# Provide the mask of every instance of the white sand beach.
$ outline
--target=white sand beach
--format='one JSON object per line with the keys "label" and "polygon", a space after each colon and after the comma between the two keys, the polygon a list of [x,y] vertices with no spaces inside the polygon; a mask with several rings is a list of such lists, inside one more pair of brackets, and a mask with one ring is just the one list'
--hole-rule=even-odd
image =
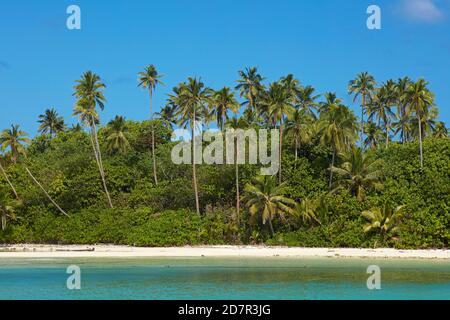
{"label": "white sand beach", "polygon": [[69,258],[73,257],[116,258],[150,257],[283,257],[306,258],[393,258],[416,259],[450,259],[450,250],[400,250],[384,248],[378,249],[332,248],[310,248],[288,247],[244,246],[209,246],[187,247],[175,247],[159,248],[122,246],[110,245],[48,245],[22,244],[20,245],[0,245],[0,258]]}

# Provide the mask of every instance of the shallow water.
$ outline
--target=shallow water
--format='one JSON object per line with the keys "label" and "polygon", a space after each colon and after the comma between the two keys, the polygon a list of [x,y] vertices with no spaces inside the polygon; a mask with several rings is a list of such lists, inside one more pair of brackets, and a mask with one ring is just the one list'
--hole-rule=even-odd
{"label": "shallow water", "polygon": [[[437,260],[407,260],[337,259],[333,258],[311,259],[283,258],[275,257],[271,258],[136,258],[107,259],[103,258],[39,259],[10,259],[0,258],[0,299],[393,299],[450,299],[450,262]],[[66,286],[68,275],[65,269],[70,265],[78,265],[81,269],[81,290],[68,290]],[[381,269],[381,290],[368,290],[366,283],[369,276],[366,271],[369,265],[378,265]]]}

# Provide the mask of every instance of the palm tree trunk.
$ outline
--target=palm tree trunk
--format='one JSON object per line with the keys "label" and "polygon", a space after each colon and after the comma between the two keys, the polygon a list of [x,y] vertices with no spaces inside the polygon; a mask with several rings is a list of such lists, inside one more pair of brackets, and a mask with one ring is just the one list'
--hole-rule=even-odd
{"label": "palm tree trunk", "polygon": [[283,135],[283,120],[281,117],[280,124],[280,138],[279,155],[279,184],[283,183],[282,182],[282,153]]}
{"label": "palm tree trunk", "polygon": [[385,127],[386,131],[386,149],[388,148],[389,142],[389,123],[388,123],[385,125],[386,129]]}
{"label": "palm tree trunk", "polygon": [[193,181],[195,197],[196,208],[196,212],[200,215],[200,209],[198,192],[197,181],[196,172],[196,168],[195,139],[195,110],[194,112],[194,116],[192,120],[192,159]]}
{"label": "palm tree trunk", "polygon": [[155,139],[153,118],[152,103],[152,91],[151,86],[149,91],[150,97],[150,107],[151,123],[151,127],[152,143],[151,141],[152,147],[152,153],[153,171],[155,184],[158,185],[157,170],[155,152]]}
{"label": "palm tree trunk", "polygon": [[360,138],[361,148],[365,149],[364,148],[364,136],[363,138],[364,132],[364,112],[366,101],[366,99],[365,94],[362,94],[362,98],[361,113],[361,132],[361,136]]}
{"label": "palm tree trunk", "polygon": [[114,208],[111,199],[106,183],[105,173],[104,170],[102,162],[102,158],[98,139],[97,132],[94,119],[92,119],[92,129],[91,127],[93,138],[93,144],[95,141],[94,151],[99,169],[104,189],[107,196],[108,201],[110,208]]}
{"label": "palm tree trunk", "polygon": [[235,156],[236,154],[235,161],[235,169],[236,189],[236,209],[237,219],[238,231],[239,233],[240,219],[240,198],[239,179],[239,167],[237,159],[238,159],[238,149],[236,144],[236,151]]}
{"label": "palm tree trunk", "polygon": [[334,147],[333,146],[332,159],[330,169],[330,173],[329,186],[330,190],[332,186],[333,174],[332,168],[334,167],[335,157],[336,152]]}
{"label": "palm tree trunk", "polygon": [[272,238],[274,235],[274,229],[272,223],[272,221],[269,217],[268,222]]}
{"label": "palm tree trunk", "polygon": [[15,188],[8,177],[3,167],[0,162],[0,170],[1,170],[4,177],[7,182],[11,188],[15,196],[19,201],[20,199],[17,192]]}
{"label": "palm tree trunk", "polygon": [[295,140],[295,167],[296,167],[298,156],[298,138],[296,135]]}
{"label": "palm tree trunk", "polygon": [[420,158],[420,164],[422,170],[423,168],[423,154],[422,137],[422,126],[420,116],[418,116],[419,132],[419,140]]}
{"label": "palm tree trunk", "polygon": [[32,179],[40,188],[44,193],[46,196],[61,213],[68,217],[70,216],[53,200],[44,188],[37,180],[32,174],[28,167],[25,167],[26,170],[29,175]]}

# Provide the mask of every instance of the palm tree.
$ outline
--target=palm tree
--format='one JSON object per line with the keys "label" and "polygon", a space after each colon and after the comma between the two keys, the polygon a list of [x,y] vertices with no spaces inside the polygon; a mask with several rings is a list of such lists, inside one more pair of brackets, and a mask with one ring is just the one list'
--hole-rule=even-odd
{"label": "palm tree", "polygon": [[316,210],[318,209],[319,203],[318,201],[313,200],[306,198],[305,198],[300,202],[295,204],[295,206],[292,211],[292,215],[297,218],[302,220],[304,224],[305,223],[309,223],[313,221],[319,224],[321,224],[316,215]]}
{"label": "palm tree", "polygon": [[239,108],[239,104],[230,88],[225,87],[220,90],[213,93],[212,98],[211,114],[215,114],[216,121],[219,129],[223,131],[225,122],[229,119],[228,111],[232,111],[233,113],[237,113]]}
{"label": "palm tree", "polygon": [[293,105],[295,96],[290,87],[286,86],[286,82],[281,81],[272,83],[269,88],[264,99],[263,104],[267,111],[270,120],[275,124],[279,124],[280,145],[279,148],[279,182],[281,185],[282,179],[282,155],[283,137],[284,125],[286,116],[290,116],[294,110]]}
{"label": "palm tree", "polygon": [[200,216],[200,209],[196,171],[196,140],[195,131],[196,121],[205,116],[207,108],[207,104],[211,101],[211,90],[205,87],[204,83],[200,79],[194,78],[188,78],[188,82],[180,84],[179,88],[174,88],[174,92],[175,94],[169,97],[169,101],[175,105],[177,105],[176,115],[179,120],[179,124],[186,128],[189,126],[191,130],[192,148],[192,165],[193,183],[195,195],[196,211]]}
{"label": "palm tree", "polygon": [[359,96],[361,97],[361,146],[363,143],[363,139],[364,117],[364,113],[366,109],[367,103],[372,97],[372,93],[376,84],[374,77],[367,72],[363,72],[359,74],[358,73],[357,77],[349,82],[348,89],[349,94],[354,94],[354,103]]}
{"label": "palm tree", "polygon": [[381,86],[383,87],[377,89],[368,107],[369,119],[378,118],[378,124],[379,126],[382,120],[385,131],[386,147],[388,147],[389,139],[389,132],[391,129],[391,119],[395,119],[395,113],[390,109],[394,106],[396,97],[395,96],[395,85],[391,80]]}
{"label": "palm tree", "polygon": [[39,121],[40,125],[38,130],[41,134],[45,134],[49,133],[51,137],[52,136],[57,133],[65,130],[65,126],[64,119],[58,115],[57,111],[56,110],[52,108],[53,109],[47,109],[44,114],[40,115],[39,116]]}
{"label": "palm tree", "polygon": [[19,201],[11,199],[8,192],[5,188],[0,188],[0,217],[1,231],[5,231],[7,226],[7,222],[9,219],[14,220],[16,219],[15,211],[15,207],[19,205]]}
{"label": "palm tree", "polygon": [[375,149],[380,145],[383,140],[383,133],[380,127],[378,126],[373,122],[369,122],[365,124],[364,132],[365,134],[364,146],[367,148],[368,147]]}
{"label": "palm tree", "polygon": [[161,82],[162,75],[158,74],[155,65],[148,65],[143,72],[138,73],[139,79],[139,85],[137,86],[144,88],[148,88],[149,92],[150,100],[150,113],[151,125],[152,143],[151,141],[152,147],[152,154],[153,168],[154,180],[156,185],[158,184],[157,171],[157,167],[155,153],[155,136],[153,118],[153,111],[152,107],[153,93],[155,89],[158,84],[163,84],[162,80]]}
{"label": "palm tree", "polygon": [[0,147],[3,151],[9,147],[11,152],[12,157],[12,163],[16,164],[19,156],[25,154],[25,149],[22,143],[28,143],[30,140],[25,132],[20,130],[20,125],[11,125],[11,129],[6,129],[1,133],[0,138]]}
{"label": "palm tree", "polygon": [[155,113],[158,117],[160,119],[167,123],[172,127],[173,124],[176,124],[176,118],[175,114],[176,110],[176,106],[169,104],[167,104],[167,105],[162,108],[161,108],[160,112],[157,112]]}
{"label": "palm tree", "polygon": [[382,175],[381,166],[381,160],[375,160],[373,156],[369,153],[364,153],[363,148],[352,147],[351,151],[344,155],[343,162],[339,167],[332,167],[331,169],[337,176],[337,180],[334,185],[335,187],[334,191],[335,191],[341,188],[348,188],[357,198],[360,202],[364,199],[366,191],[371,188],[381,188],[382,185],[380,181]]}
{"label": "palm tree", "polygon": [[384,239],[389,234],[393,235],[399,231],[399,226],[401,219],[405,212],[406,206],[403,205],[392,208],[386,201],[383,206],[370,209],[362,212],[362,216],[368,221],[364,228],[364,232],[367,233],[374,231],[379,233]]}
{"label": "palm tree", "polygon": [[[240,224],[240,197],[239,174],[239,163],[238,165],[239,149],[236,142],[235,145],[235,174],[236,196],[236,205],[237,219],[238,227]],[[226,126],[235,130],[247,128],[248,127],[248,123],[243,117],[239,118],[235,117],[227,121]]]}
{"label": "palm tree", "polygon": [[271,235],[274,236],[274,231],[272,223],[273,218],[277,215],[281,215],[292,212],[291,206],[295,205],[295,202],[285,196],[286,193],[285,184],[277,185],[276,180],[274,176],[258,176],[250,183],[245,186],[245,194],[244,199],[251,215],[261,214],[262,222],[264,224],[268,223],[270,228]]}
{"label": "palm tree", "polygon": [[446,127],[445,123],[441,121],[442,122],[438,122],[434,128],[433,135],[435,138],[442,139],[447,138],[449,137],[448,133],[448,129]]}
{"label": "palm tree", "polygon": [[356,118],[349,108],[341,104],[341,99],[336,99],[334,94],[328,94],[325,95],[328,101],[321,105],[321,111],[318,126],[318,130],[320,137],[320,142],[324,145],[330,147],[332,154],[330,168],[329,187],[331,190],[333,178],[333,170],[330,169],[334,166],[335,160],[337,153],[343,152],[349,149],[349,146],[355,141],[357,134],[357,129]]}
{"label": "palm tree", "polygon": [[315,117],[313,110],[317,109],[319,105],[316,101],[320,96],[321,95],[314,95],[315,89],[311,86],[300,86],[296,93],[296,108],[297,108],[310,115],[314,117]]}
{"label": "palm tree", "polygon": [[94,153],[101,177],[110,208],[113,208],[113,206],[109,192],[107,187],[106,180],[98,137],[96,125],[99,121],[99,116],[96,110],[97,105],[102,111],[104,108],[104,104],[106,100],[103,93],[103,89],[107,87],[105,85],[101,80],[99,76],[90,71],[83,74],[80,80],[77,80],[74,89],[75,91],[73,95],[78,99],[74,108],[74,115],[79,117],[82,123],[86,124],[91,129],[91,142],[93,147]]}
{"label": "palm tree", "polygon": [[295,164],[297,161],[298,155],[298,151],[301,144],[310,142],[313,136],[312,124],[313,120],[312,116],[306,113],[305,109],[296,109],[288,118],[286,125],[285,131],[287,137],[292,137],[294,142],[295,156]]}
{"label": "palm tree", "polygon": [[405,127],[408,117],[406,110],[406,103],[405,99],[407,90],[412,82],[410,78],[406,77],[398,79],[395,89],[396,89],[397,111],[397,118],[399,119],[398,126],[396,133],[400,132],[401,140],[404,144],[407,140]]}
{"label": "palm tree", "polygon": [[265,79],[258,72],[256,67],[245,68],[245,71],[238,71],[240,77],[237,81],[238,85],[234,88],[240,92],[240,96],[246,99],[242,104],[248,107],[246,111],[247,115],[251,118],[256,116],[255,115],[259,112],[258,108],[257,101],[261,94],[264,90],[264,87],[262,83]]}
{"label": "palm tree", "polygon": [[107,150],[110,154],[117,153],[124,154],[128,150],[130,146],[128,140],[126,136],[126,132],[128,131],[125,118],[121,116],[117,116],[109,122],[106,131],[107,136],[106,141],[106,146]]}
{"label": "palm tree", "polygon": [[423,149],[422,124],[425,117],[429,112],[431,107],[434,105],[434,96],[427,87],[428,83],[423,79],[419,79],[416,83],[411,84],[408,88],[406,93],[407,113],[410,114],[414,113],[416,117],[418,122],[419,143],[420,161],[420,165],[423,169]]}

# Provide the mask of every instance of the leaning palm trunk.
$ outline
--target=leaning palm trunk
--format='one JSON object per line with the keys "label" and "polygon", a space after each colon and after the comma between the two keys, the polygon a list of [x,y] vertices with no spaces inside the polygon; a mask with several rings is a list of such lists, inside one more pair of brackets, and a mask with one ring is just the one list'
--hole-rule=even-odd
{"label": "leaning palm trunk", "polygon": [[155,184],[158,185],[157,170],[156,160],[155,153],[155,136],[153,119],[152,104],[152,91],[151,86],[149,91],[150,97],[150,105],[151,125],[151,131],[152,139],[151,143],[152,147],[152,153],[153,171]]}
{"label": "leaning palm trunk", "polygon": [[366,100],[365,94],[363,92],[362,97],[361,115],[361,127],[360,132],[361,136],[360,138],[361,148],[364,148],[364,112],[365,108]]}
{"label": "leaning palm trunk", "polygon": [[3,167],[0,162],[0,170],[1,170],[4,177],[7,182],[11,188],[14,194],[17,199],[17,200],[21,200],[20,199],[17,192],[15,188],[8,177]]}
{"label": "leaning palm trunk", "polygon": [[420,164],[422,170],[423,168],[423,153],[422,136],[422,125],[421,121],[420,116],[418,116],[419,130],[419,140],[420,158]]}
{"label": "leaning palm trunk", "polygon": [[105,174],[102,162],[102,158],[99,144],[98,139],[97,132],[95,124],[95,122],[92,118],[92,124],[91,129],[93,137],[92,144],[93,142],[94,152],[101,177],[104,189],[107,196],[108,201],[110,208],[113,208],[113,206],[109,192],[107,187],[106,182]]}
{"label": "leaning palm trunk", "polygon": [[68,217],[70,216],[53,200],[48,193],[35,177],[32,174],[28,167],[25,167],[26,170],[29,175],[32,179],[40,188],[46,196],[61,213]]}
{"label": "leaning palm trunk", "polygon": [[298,141],[298,137],[296,134],[295,139],[295,168],[297,164],[298,155],[298,151],[299,145]]}
{"label": "leaning palm trunk", "polygon": [[386,126],[386,149],[388,148],[389,142],[389,123],[387,123]]}
{"label": "leaning palm trunk", "polygon": [[195,197],[196,208],[196,212],[200,215],[200,210],[199,199],[197,183],[196,170],[196,158],[195,137],[195,110],[194,112],[194,116],[192,120],[192,148],[193,152],[192,153],[192,159],[193,181]]}
{"label": "leaning palm trunk", "polygon": [[238,155],[238,148],[236,144],[236,152],[235,165],[235,169],[236,189],[236,209],[237,219],[238,231],[239,233],[240,221],[240,198],[239,179],[239,174]]}

